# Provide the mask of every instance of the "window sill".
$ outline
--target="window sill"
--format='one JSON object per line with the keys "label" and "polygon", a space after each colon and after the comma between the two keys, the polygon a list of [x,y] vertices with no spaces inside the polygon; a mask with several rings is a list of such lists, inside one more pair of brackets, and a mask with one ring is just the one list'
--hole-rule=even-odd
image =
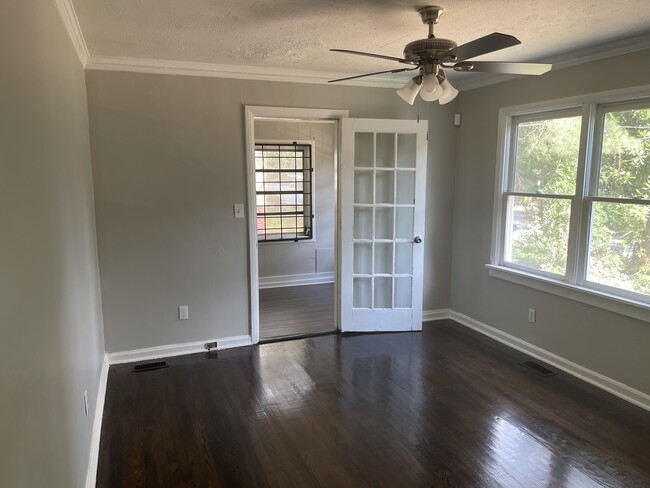
{"label": "window sill", "polygon": [[313,244],[317,241],[313,238],[307,239],[298,239],[297,241],[293,240],[263,240],[262,241],[258,240],[258,245],[266,245],[273,244],[277,245],[296,244]]}
{"label": "window sill", "polygon": [[530,273],[498,265],[485,264],[490,276],[552,294],[600,308],[650,323],[650,305],[645,303],[596,290],[566,283],[555,279],[540,276]]}

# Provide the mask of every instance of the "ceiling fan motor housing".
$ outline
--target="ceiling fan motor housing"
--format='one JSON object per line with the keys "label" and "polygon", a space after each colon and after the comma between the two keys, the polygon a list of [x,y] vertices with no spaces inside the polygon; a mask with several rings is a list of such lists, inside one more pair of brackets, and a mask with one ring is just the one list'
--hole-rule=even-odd
{"label": "ceiling fan motor housing", "polygon": [[439,63],[449,61],[453,61],[456,57],[445,54],[450,50],[458,46],[453,40],[438,38],[428,38],[414,41],[406,45],[404,49],[404,58],[409,61],[416,63],[427,62],[432,62]]}

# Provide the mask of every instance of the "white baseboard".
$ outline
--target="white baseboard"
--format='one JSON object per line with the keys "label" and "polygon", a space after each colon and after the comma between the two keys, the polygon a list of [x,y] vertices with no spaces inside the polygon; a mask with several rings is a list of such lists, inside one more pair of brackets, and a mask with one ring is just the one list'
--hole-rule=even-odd
{"label": "white baseboard", "polygon": [[245,335],[243,336],[236,336],[219,339],[217,341],[217,350],[229,349],[238,347],[249,346],[251,345],[251,339],[250,335]]}
{"label": "white baseboard", "polygon": [[107,354],[108,361],[110,365],[134,362],[151,359],[170,357],[195,353],[206,351],[205,344],[211,342],[217,342],[217,350],[247,346],[251,345],[251,339],[250,335],[243,335],[223,338],[215,340],[211,339],[196,342],[167,345],[112,353]]}
{"label": "white baseboard", "polygon": [[98,387],[98,392],[95,407],[90,449],[86,481],[85,488],[95,488],[96,482],[100,444],[100,440],[102,425],[109,367],[109,363],[107,355],[105,354],[101,370]]}
{"label": "white baseboard", "polygon": [[451,311],[451,319],[461,324],[496,340],[510,347],[547,363],[561,370],[642,408],[650,411],[650,395],[584,367],[504,332],[458,312]]}
{"label": "white baseboard", "polygon": [[440,309],[434,310],[423,311],[422,321],[425,322],[447,319],[451,318],[451,309]]}
{"label": "white baseboard", "polygon": [[307,285],[331,283],[334,282],[334,272],[321,272],[319,273],[315,273],[262,277],[259,278],[259,289]]}

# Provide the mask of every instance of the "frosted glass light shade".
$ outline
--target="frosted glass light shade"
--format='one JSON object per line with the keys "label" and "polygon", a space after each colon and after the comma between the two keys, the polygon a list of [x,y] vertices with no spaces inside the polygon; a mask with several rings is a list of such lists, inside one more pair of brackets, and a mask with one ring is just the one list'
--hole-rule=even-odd
{"label": "frosted glass light shade", "polygon": [[395,92],[405,101],[411,105],[413,105],[415,99],[418,93],[422,87],[422,85],[417,83],[412,79],[411,79],[401,88]]}
{"label": "frosted glass light shade", "polygon": [[434,101],[438,99],[442,94],[442,88],[435,74],[431,74],[424,77],[422,85],[422,89],[420,93],[421,98],[426,101]]}
{"label": "frosted glass light shade", "polygon": [[439,99],[439,103],[442,105],[447,103],[453,100],[457,96],[459,92],[449,83],[447,79],[444,79],[441,85],[443,92]]}

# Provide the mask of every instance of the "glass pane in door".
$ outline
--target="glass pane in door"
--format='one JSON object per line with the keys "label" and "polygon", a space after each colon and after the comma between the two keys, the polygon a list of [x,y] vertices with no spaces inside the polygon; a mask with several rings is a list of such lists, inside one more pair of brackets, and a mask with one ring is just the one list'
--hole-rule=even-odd
{"label": "glass pane in door", "polygon": [[373,193],[374,193],[373,176],[373,171],[360,170],[362,171],[355,171],[354,176],[354,203],[363,204],[372,204],[374,200]]}
{"label": "glass pane in door", "polygon": [[396,209],[396,224],[395,237],[398,239],[406,239],[410,240],[413,238],[414,222],[414,209],[411,205],[410,207],[400,207]]}
{"label": "glass pane in door", "polygon": [[354,163],[355,167],[374,167],[374,133],[355,133],[354,155],[355,159]]}
{"label": "glass pane in door", "polygon": [[412,277],[395,277],[395,308],[410,308],[412,300],[412,285],[411,287]]}
{"label": "glass pane in door", "polygon": [[395,274],[412,274],[413,268],[413,244],[410,242],[397,242],[395,245],[395,253],[394,270]]}
{"label": "glass pane in door", "polygon": [[394,172],[392,171],[376,171],[375,182],[376,197],[374,203],[384,204],[392,204],[394,199],[395,186],[394,183]]}
{"label": "glass pane in door", "polygon": [[353,273],[357,275],[368,275],[372,274],[372,267],[373,263],[372,252],[372,244],[368,243],[355,243],[354,246]]}
{"label": "glass pane in door", "polygon": [[354,239],[372,239],[373,233],[373,209],[370,207],[356,207],[354,210],[354,231],[353,235]]}
{"label": "glass pane in door", "polygon": [[387,277],[374,277],[374,309],[383,308],[392,308],[392,279]]}
{"label": "glass pane in door", "polygon": [[393,243],[375,243],[374,264],[374,268],[373,270],[374,274],[392,274],[393,262]]}
{"label": "glass pane in door", "polygon": [[413,204],[415,197],[415,172],[407,170],[403,171],[399,169],[396,174],[396,204]]}
{"label": "glass pane in door", "polygon": [[377,156],[376,161],[376,167],[389,168],[393,168],[395,165],[395,133],[378,133],[376,136],[376,152]]}
{"label": "glass pane in door", "polygon": [[379,207],[375,209],[375,239],[393,239],[393,216],[394,212],[392,207]]}
{"label": "glass pane in door", "polygon": [[416,148],[417,138],[416,134],[398,134],[397,151],[397,167],[402,168],[416,168]]}
{"label": "glass pane in door", "polygon": [[372,304],[372,287],[371,278],[353,278],[353,308],[371,308]]}

